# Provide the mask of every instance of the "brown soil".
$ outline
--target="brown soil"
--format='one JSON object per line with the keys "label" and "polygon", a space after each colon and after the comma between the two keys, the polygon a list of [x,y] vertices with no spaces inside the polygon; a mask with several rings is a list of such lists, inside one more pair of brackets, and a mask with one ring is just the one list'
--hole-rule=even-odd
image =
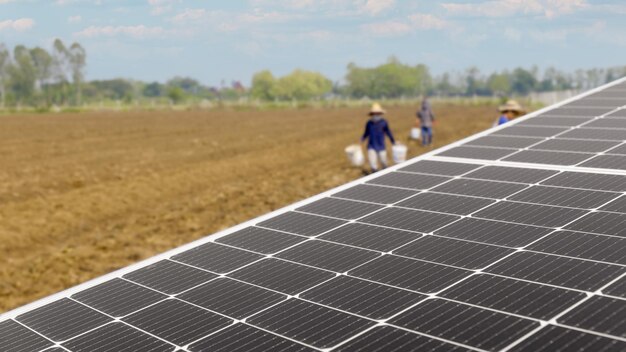
{"label": "brown soil", "polygon": [[[361,171],[348,166],[343,153],[344,147],[357,141],[366,118],[362,109],[251,111],[91,113],[44,115],[0,116],[0,311],[7,310],[90,279],[360,177]],[[437,107],[438,123],[435,129],[435,148],[489,127],[494,118],[493,107]],[[390,124],[398,139],[405,141],[414,122],[412,107],[388,107]],[[414,156],[427,150],[410,143],[409,155]]]}

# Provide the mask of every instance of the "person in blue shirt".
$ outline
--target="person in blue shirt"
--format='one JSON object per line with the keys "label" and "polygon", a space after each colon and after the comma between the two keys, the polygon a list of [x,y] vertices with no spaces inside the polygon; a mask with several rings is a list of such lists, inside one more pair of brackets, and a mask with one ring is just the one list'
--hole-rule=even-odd
{"label": "person in blue shirt", "polygon": [[367,138],[368,159],[372,172],[378,171],[378,163],[380,160],[381,167],[385,169],[388,165],[387,160],[387,155],[385,141],[385,135],[389,138],[392,144],[395,144],[395,140],[387,122],[383,117],[385,113],[380,104],[376,103],[375,102],[369,112],[370,118],[366,124],[364,133],[361,138],[361,142],[364,142]]}
{"label": "person in blue shirt", "polygon": [[500,116],[493,125],[498,126],[506,123],[515,118],[519,116],[523,113],[523,109],[519,103],[513,100],[509,100],[503,105],[499,107]]}

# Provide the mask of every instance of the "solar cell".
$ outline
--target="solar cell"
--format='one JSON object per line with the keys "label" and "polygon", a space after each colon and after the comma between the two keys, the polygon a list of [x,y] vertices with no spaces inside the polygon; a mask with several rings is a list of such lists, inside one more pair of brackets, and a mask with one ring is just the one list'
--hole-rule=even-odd
{"label": "solar cell", "polygon": [[422,260],[470,269],[481,269],[497,260],[502,258],[507,255],[511,254],[514,250],[502,247],[462,241],[432,236],[427,236],[419,240],[411,243],[393,251],[394,254]]}
{"label": "solar cell", "polygon": [[491,135],[519,136],[534,137],[550,137],[561,133],[567,130],[569,128],[559,127],[537,127],[515,126],[505,128],[492,133]]}
{"label": "solar cell", "polygon": [[428,233],[433,231],[457,220],[459,216],[424,211],[395,208],[388,208],[366,217],[360,220],[362,222],[377,225],[390,227],[398,229]]}
{"label": "solar cell", "polygon": [[276,257],[340,273],[345,272],[364,263],[374,259],[380,255],[380,253],[371,251],[328,242],[316,240],[312,240],[293,247],[276,255]]}
{"label": "solar cell", "polygon": [[466,218],[434,232],[436,235],[485,243],[516,248],[525,246],[547,235],[553,231],[552,229],[533,226],[481,219]]}
{"label": "solar cell", "polygon": [[460,196],[456,195],[442,194],[429,192],[419,194],[399,203],[398,206],[415,209],[434,211],[438,212],[462,215],[468,215],[493,203],[493,200],[481,198]]}
{"label": "solar cell", "polygon": [[547,325],[538,332],[532,335],[515,346],[511,351],[516,352],[553,352],[557,351],[562,352],[578,352],[583,351],[606,352],[618,352],[626,350],[626,342],[617,340],[579,331],[552,325]]}
{"label": "solar cell", "polygon": [[264,331],[245,324],[236,324],[228,328],[220,331],[191,345],[188,349],[192,352],[203,352],[207,351],[216,352],[265,352],[269,350],[279,352],[313,352],[317,350]]}
{"label": "solar cell", "polygon": [[523,281],[483,274],[477,274],[443,292],[441,296],[446,298],[471,304],[534,318],[548,320],[554,317],[565,309],[586,297],[584,293]]}
{"label": "solar cell", "polygon": [[67,298],[66,297],[46,305],[18,316],[16,320],[51,340],[57,342],[64,341],[109,322],[113,319],[105,315]]}
{"label": "solar cell", "polygon": [[474,159],[493,160],[497,160],[502,158],[515,152],[515,149],[495,148],[480,147],[478,146],[475,147],[471,146],[459,146],[461,147],[456,147],[437,154],[439,156],[454,157],[461,158]]}
{"label": "solar cell", "polygon": [[[392,204],[409,197],[417,193],[416,191],[393,188],[367,185],[359,185],[337,193],[332,196],[337,197],[364,201],[381,204]],[[398,175],[413,177],[419,180],[421,177],[409,174],[400,174]],[[398,184],[407,185],[399,181]],[[409,189],[413,187],[405,187]],[[425,175],[423,176],[430,177]]]}
{"label": "solar cell", "polygon": [[581,153],[557,152],[538,150],[524,150],[511,155],[503,160],[507,161],[540,164],[563,165],[575,165],[593,157],[593,154]]}
{"label": "solar cell", "polygon": [[578,258],[626,265],[626,256],[624,256],[626,249],[626,239],[615,237],[578,232],[564,231],[557,231],[531,245],[527,249],[540,252],[549,253]]}
{"label": "solar cell", "polygon": [[346,221],[318,216],[294,212],[288,212],[260,223],[259,226],[305,236],[316,236],[341,225]]}
{"label": "solar cell", "polygon": [[626,156],[616,155],[601,155],[593,158],[580,165],[586,167],[605,169],[613,169],[626,170]]}
{"label": "solar cell", "polygon": [[182,300],[207,309],[237,319],[243,319],[283,300],[287,298],[285,295],[227,278],[218,278],[177,296],[178,299]]}
{"label": "solar cell", "polygon": [[427,160],[421,160],[408,166],[401,168],[401,171],[422,173],[429,174],[449,176],[458,176],[480,167],[480,165],[465,163],[456,163]]}
{"label": "solar cell", "polygon": [[516,125],[521,126],[545,126],[566,127],[570,127],[579,125],[587,122],[589,120],[572,117],[537,117],[526,120],[521,122]]}
{"label": "solar cell", "polygon": [[216,242],[221,243],[251,251],[264,254],[272,254],[306,240],[306,237],[297,236],[275,231],[254,227],[249,227],[217,240]]}
{"label": "solar cell", "polygon": [[618,141],[622,141],[626,140],[626,130],[616,129],[609,129],[587,128],[577,128],[560,135],[561,138],[583,139],[598,140]]}
{"label": "solar cell", "polygon": [[485,270],[490,273],[542,283],[592,292],[601,288],[626,272],[626,268],[620,266],[558,256],[529,252],[520,252],[508,257]]}
{"label": "solar cell", "polygon": [[129,280],[151,288],[157,291],[170,295],[179,293],[217,277],[217,275],[201,270],[167,260],[163,260],[132,272],[123,276],[124,278]]}
{"label": "solar cell", "polygon": [[610,295],[618,297],[626,298],[626,277],[622,277],[622,278],[602,290],[602,294]]}
{"label": "solar cell", "polygon": [[622,144],[605,152],[608,154],[611,154],[626,155],[626,144]]}
{"label": "solar cell", "polygon": [[375,352],[419,352],[423,351],[438,352],[469,352],[469,349],[410,332],[386,325],[375,328],[367,333],[358,337],[339,347],[336,351],[347,352],[360,352],[365,350]]}
{"label": "solar cell", "polygon": [[3,339],[0,339],[0,350],[8,352],[38,351],[50,346],[54,344],[53,343],[16,322],[12,320],[6,320],[1,322],[0,323],[0,335]]}
{"label": "solar cell", "polygon": [[507,221],[522,224],[550,227],[556,227],[563,226],[586,214],[585,210],[548,206],[513,202],[503,201],[495,204],[475,214],[476,217],[496,220]]}
{"label": "solar cell", "polygon": [[506,346],[540,325],[534,321],[482,309],[458,303],[437,299],[430,299],[391,320],[391,324],[456,342],[490,351],[496,351]]}
{"label": "solar cell", "polygon": [[227,273],[235,270],[243,266],[263,258],[261,255],[251,252],[237,249],[213,243],[207,243],[172,257],[173,260],[216,273]]}
{"label": "solar cell", "polygon": [[369,203],[359,202],[333,198],[325,198],[296,209],[299,211],[349,220],[354,220],[380,209],[384,206]]}
{"label": "solar cell", "polygon": [[269,258],[261,261],[241,269],[228,275],[232,278],[270,289],[288,294],[294,295],[330,279],[336,276],[334,273],[327,271],[276,259]]}
{"label": "solar cell", "polygon": [[622,214],[603,212],[593,212],[565,227],[572,230],[602,234],[626,237],[626,214]]}
{"label": "solar cell", "polygon": [[105,351],[128,352],[170,352],[174,351],[174,346],[122,323],[111,323],[66,342],[61,345],[73,352],[96,352]]}
{"label": "solar cell", "polygon": [[606,116],[608,118],[626,118],[626,109],[622,109],[611,113]]}
{"label": "solar cell", "polygon": [[312,301],[344,311],[378,320],[387,319],[408,308],[427,297],[413,292],[358,279],[348,276],[342,275],[319,286],[313,288],[300,295],[301,298]]}
{"label": "solar cell", "polygon": [[421,237],[422,235],[411,232],[357,223],[352,223],[331,231],[319,237],[325,240],[378,251],[387,252],[417,239]]}
{"label": "solar cell", "polygon": [[350,272],[349,275],[357,277],[423,293],[434,293],[443,289],[458,280],[469,275],[470,271],[437,264],[430,263],[392,255],[384,255],[379,258],[363,265]]}
{"label": "solar cell", "polygon": [[622,175],[615,175],[599,174],[576,172],[563,172],[540,183],[547,185],[551,185],[570,188],[577,188],[595,190],[599,190],[619,192],[626,192],[626,176]]}
{"label": "solar cell", "polygon": [[536,150],[560,151],[571,152],[594,153],[603,152],[619,144],[621,142],[613,141],[586,140],[554,138],[556,139],[551,139],[531,147],[531,149]]}
{"label": "solar cell", "polygon": [[599,116],[603,115],[614,109],[606,107],[590,107],[570,106],[558,107],[560,108],[553,109],[539,116],[544,116],[548,115],[553,116],[579,117],[590,119]]}
{"label": "solar cell", "polygon": [[123,318],[123,321],[140,329],[177,345],[183,346],[199,339],[211,333],[219,330],[233,323],[233,320],[209,311],[176,299],[169,299]]}
{"label": "solar cell", "polygon": [[467,178],[470,178],[499,181],[522,183],[536,183],[546,179],[558,173],[558,171],[537,169],[520,168],[516,167],[487,166],[466,175]]}
{"label": "solar cell", "polygon": [[614,108],[621,107],[624,103],[623,99],[599,98],[592,98],[590,99],[586,99],[576,100],[564,106],[565,107],[573,106],[595,107],[599,107]]}
{"label": "solar cell", "polygon": [[433,189],[434,192],[447,193],[471,196],[498,199],[505,198],[526,188],[526,185],[500,182],[466,179],[457,179],[444,184]]}
{"label": "solar cell", "polygon": [[367,320],[350,314],[297,299],[290,299],[284,302],[248,319],[248,323],[258,327],[305,343],[318,348],[330,348],[376,324],[374,321]]}
{"label": "solar cell", "polygon": [[584,302],[574,310],[569,312],[558,320],[559,323],[619,337],[626,337],[626,321],[624,317],[626,314],[626,300],[597,296],[593,296]]}
{"label": "solar cell", "polygon": [[[449,177],[421,174],[415,174],[403,172],[394,172],[387,174],[367,182],[373,184],[412,189],[417,190],[422,190],[429,189],[437,185],[450,180]],[[387,188],[381,188],[380,190],[390,194],[395,194]],[[403,197],[399,199],[395,198],[397,201],[406,197],[407,192],[402,192]]]}
{"label": "solar cell", "polygon": [[613,212],[626,213],[626,196],[622,196],[622,197],[616,199],[607,204],[601,208],[600,209],[600,210],[609,211]]}
{"label": "solar cell", "polygon": [[116,278],[78,293],[72,296],[73,299],[85,304],[109,315],[115,317],[121,317],[148,306],[168,297],[158,292],[132,283],[122,279]]}
{"label": "solar cell", "polygon": [[562,188],[558,187],[541,186],[533,186],[525,190],[510,197],[509,200],[524,202],[577,208],[588,209],[593,209],[599,207],[612,200],[620,196],[620,193]]}
{"label": "solar cell", "polygon": [[626,100],[626,92],[625,92],[621,90],[613,90],[607,89],[590,95],[586,98],[588,99],[605,98],[610,98]]}
{"label": "solar cell", "polygon": [[620,119],[610,119],[602,118],[604,119],[599,119],[592,121],[592,122],[585,125],[586,127],[605,128],[617,128],[626,129],[626,120]]}
{"label": "solar cell", "polygon": [[473,140],[466,143],[463,145],[474,146],[479,146],[498,147],[516,149],[521,148],[525,148],[540,142],[544,139],[538,138],[519,137],[501,136],[485,136]]}

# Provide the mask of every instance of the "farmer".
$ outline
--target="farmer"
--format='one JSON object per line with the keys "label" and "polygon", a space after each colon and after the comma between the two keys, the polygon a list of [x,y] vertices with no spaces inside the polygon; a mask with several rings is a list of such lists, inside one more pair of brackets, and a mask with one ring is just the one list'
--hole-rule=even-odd
{"label": "farmer", "polygon": [[422,146],[428,146],[432,144],[432,136],[433,132],[432,130],[435,119],[430,103],[426,97],[422,101],[421,108],[416,114],[418,119],[417,123],[419,128],[421,125]]}
{"label": "farmer", "polygon": [[493,125],[498,126],[504,124],[517,117],[521,115],[524,111],[520,104],[514,100],[509,100],[504,104],[499,107],[500,116]]}
{"label": "farmer", "polygon": [[387,135],[392,143],[395,144],[395,140],[392,134],[387,121],[382,117],[385,113],[380,104],[374,103],[369,113],[370,118],[366,124],[364,133],[361,139],[361,143],[368,139],[368,143],[367,147],[368,151],[368,158],[372,172],[378,171],[378,160],[383,168],[387,168],[387,158],[385,142],[385,135]]}

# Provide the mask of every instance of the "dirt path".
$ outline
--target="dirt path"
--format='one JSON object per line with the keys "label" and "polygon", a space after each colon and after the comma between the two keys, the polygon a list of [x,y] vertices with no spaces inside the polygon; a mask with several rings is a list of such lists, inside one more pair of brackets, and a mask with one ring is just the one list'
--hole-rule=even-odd
{"label": "dirt path", "polygon": [[[283,111],[251,111],[94,113],[46,115],[20,115],[0,118],[0,311],[4,311],[265,213],[357,178],[362,172],[347,166],[342,148],[357,141],[366,118],[362,109],[307,109]],[[493,107],[436,107],[439,119],[435,132],[435,146],[440,146],[489,127],[493,119]],[[413,109],[405,107],[389,107],[390,124],[398,139],[405,141],[413,122]],[[410,144],[410,157],[426,150]]]}

